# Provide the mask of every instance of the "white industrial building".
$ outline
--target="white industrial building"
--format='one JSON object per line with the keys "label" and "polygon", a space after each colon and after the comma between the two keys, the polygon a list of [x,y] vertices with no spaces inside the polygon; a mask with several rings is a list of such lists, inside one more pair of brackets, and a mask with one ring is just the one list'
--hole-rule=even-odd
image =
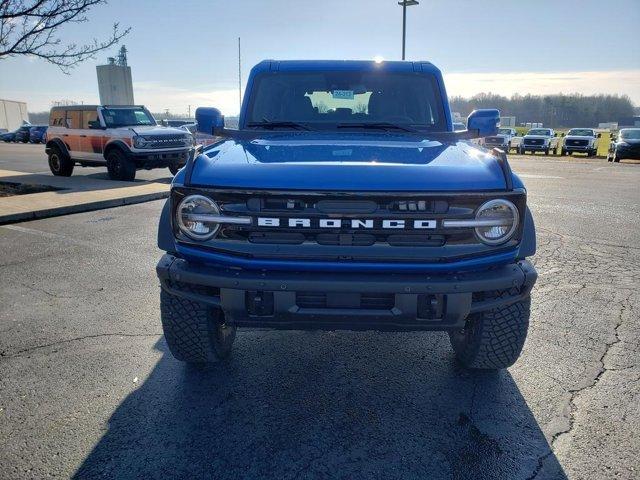
{"label": "white industrial building", "polygon": [[15,130],[28,120],[27,104],[24,102],[0,99],[0,131],[6,130],[7,131],[11,131]]}
{"label": "white industrial building", "polygon": [[132,82],[131,67],[127,65],[126,48],[123,46],[120,50],[117,58],[109,57],[107,65],[96,66],[97,72],[100,103],[103,105],[134,105],[134,99]]}
{"label": "white industrial building", "polygon": [[500,119],[500,126],[503,127],[516,127],[516,117],[514,116],[501,116]]}

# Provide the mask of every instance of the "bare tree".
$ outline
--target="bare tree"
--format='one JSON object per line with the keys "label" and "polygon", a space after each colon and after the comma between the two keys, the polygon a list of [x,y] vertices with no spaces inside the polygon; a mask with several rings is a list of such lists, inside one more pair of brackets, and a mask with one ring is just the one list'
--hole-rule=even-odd
{"label": "bare tree", "polygon": [[64,45],[59,37],[59,29],[69,23],[82,23],[87,21],[87,13],[95,6],[106,3],[106,0],[0,0],[0,59],[24,55],[41,58],[57,66],[65,73],[83,61],[94,58],[95,54],[111,47],[129,32],[130,28],[121,31],[118,23],[113,24],[111,35],[105,40],[101,41],[94,38],[90,43],[85,44],[69,43]]}

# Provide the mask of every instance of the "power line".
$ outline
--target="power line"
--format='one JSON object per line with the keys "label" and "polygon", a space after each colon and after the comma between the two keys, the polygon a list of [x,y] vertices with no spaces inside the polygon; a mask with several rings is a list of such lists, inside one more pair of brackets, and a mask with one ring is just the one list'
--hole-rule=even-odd
{"label": "power line", "polygon": [[239,36],[238,38],[238,81],[239,103],[239,108],[241,111],[242,107],[242,101],[241,80],[241,40]]}

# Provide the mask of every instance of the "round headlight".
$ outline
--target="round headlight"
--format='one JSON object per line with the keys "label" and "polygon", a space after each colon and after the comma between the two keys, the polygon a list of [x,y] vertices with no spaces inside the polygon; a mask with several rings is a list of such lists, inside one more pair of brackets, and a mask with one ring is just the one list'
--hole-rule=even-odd
{"label": "round headlight", "polygon": [[502,199],[495,199],[487,202],[480,206],[476,213],[476,220],[483,221],[487,226],[478,226],[475,230],[477,237],[484,243],[490,245],[495,245],[503,243],[509,240],[513,235],[517,228],[519,220],[519,215],[518,210],[514,204],[509,201]]}
{"label": "round headlight", "polygon": [[147,142],[147,141],[144,137],[140,136],[135,136],[133,141],[135,149],[136,148],[143,148],[146,146]]}
{"label": "round headlight", "polygon": [[200,195],[191,195],[184,198],[180,203],[176,211],[176,219],[179,229],[190,238],[195,240],[202,241],[208,240],[214,236],[220,227],[219,223],[207,219],[207,216],[216,216],[220,215],[220,210],[216,203],[207,197]]}

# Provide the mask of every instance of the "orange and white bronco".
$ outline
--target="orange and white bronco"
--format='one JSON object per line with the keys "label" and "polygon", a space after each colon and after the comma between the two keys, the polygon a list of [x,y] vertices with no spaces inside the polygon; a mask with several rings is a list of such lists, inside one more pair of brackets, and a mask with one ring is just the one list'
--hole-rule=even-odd
{"label": "orange and white bronco", "polygon": [[143,106],[84,106],[54,106],[51,110],[45,150],[48,156],[49,167],[55,176],[71,176],[75,165],[86,166],[106,166],[111,179],[130,181],[135,179],[136,169],[169,168],[173,175],[186,163],[194,142],[192,136],[183,130],[158,125],[151,113]]}

